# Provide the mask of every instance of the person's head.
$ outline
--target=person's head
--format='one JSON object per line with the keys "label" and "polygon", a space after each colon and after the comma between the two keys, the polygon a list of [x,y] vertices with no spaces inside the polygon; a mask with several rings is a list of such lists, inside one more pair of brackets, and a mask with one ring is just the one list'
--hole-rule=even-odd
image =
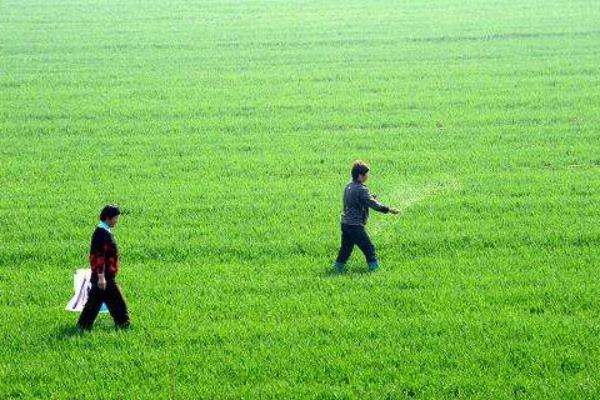
{"label": "person's head", "polygon": [[360,160],[356,160],[352,166],[351,173],[353,181],[361,183],[365,183],[368,178],[370,169],[368,165]]}
{"label": "person's head", "polygon": [[100,214],[100,220],[104,222],[111,227],[114,227],[117,223],[121,212],[118,206],[114,204],[110,204],[105,206],[102,210]]}

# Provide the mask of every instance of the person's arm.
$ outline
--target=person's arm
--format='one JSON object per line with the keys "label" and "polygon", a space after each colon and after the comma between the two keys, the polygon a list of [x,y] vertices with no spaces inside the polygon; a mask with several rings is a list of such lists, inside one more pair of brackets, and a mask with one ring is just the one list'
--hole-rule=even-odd
{"label": "person's arm", "polygon": [[97,273],[98,277],[98,287],[103,290],[106,288],[105,272],[105,268],[106,258],[105,256],[106,236],[103,231],[99,230],[93,235],[91,244],[90,255],[89,259],[92,272]]}
{"label": "person's arm", "polygon": [[373,209],[378,212],[387,213],[397,214],[400,212],[396,208],[392,208],[377,201],[376,196],[372,195],[366,187],[363,187],[363,190],[361,190],[360,195],[361,202],[366,206]]}

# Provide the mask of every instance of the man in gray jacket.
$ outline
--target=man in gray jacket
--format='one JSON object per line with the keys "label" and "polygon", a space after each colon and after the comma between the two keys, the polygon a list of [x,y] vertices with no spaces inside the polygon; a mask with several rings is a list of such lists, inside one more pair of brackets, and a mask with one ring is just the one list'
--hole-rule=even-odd
{"label": "man in gray jacket", "polygon": [[360,160],[354,162],[351,172],[352,177],[352,181],[346,185],[343,197],[343,210],[341,222],[341,229],[342,233],[340,250],[336,261],[334,267],[337,272],[341,273],[345,271],[345,265],[352,252],[354,245],[358,246],[365,256],[370,271],[374,271],[379,267],[375,252],[375,248],[368,235],[365,228],[369,214],[369,208],[384,213],[399,214],[398,210],[379,203],[373,195],[369,191],[365,184],[369,176],[369,166]]}

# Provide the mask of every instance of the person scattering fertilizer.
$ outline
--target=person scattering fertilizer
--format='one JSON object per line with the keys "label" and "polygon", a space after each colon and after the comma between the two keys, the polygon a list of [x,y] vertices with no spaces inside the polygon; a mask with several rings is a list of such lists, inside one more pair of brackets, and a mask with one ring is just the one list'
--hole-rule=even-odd
{"label": "person scattering fertilizer", "polygon": [[341,220],[341,244],[334,268],[336,272],[341,273],[345,272],[345,265],[352,252],[354,245],[357,245],[363,253],[366,259],[370,271],[375,271],[379,266],[375,251],[375,248],[366,231],[365,225],[367,224],[370,208],[383,213],[399,214],[399,210],[395,208],[389,207],[378,202],[375,196],[370,193],[366,185],[369,175],[369,165],[357,159],[353,164],[351,171],[352,181],[345,186],[343,197],[343,210]]}
{"label": "person scattering fertilizer", "polygon": [[115,279],[119,269],[119,251],[112,230],[117,223],[121,213],[119,207],[115,205],[106,205],[100,213],[100,221],[92,236],[89,260],[91,269],[91,286],[87,301],[79,318],[78,327],[83,330],[90,330],[104,302],[105,303],[118,329],[130,326],[130,321],[127,306]]}

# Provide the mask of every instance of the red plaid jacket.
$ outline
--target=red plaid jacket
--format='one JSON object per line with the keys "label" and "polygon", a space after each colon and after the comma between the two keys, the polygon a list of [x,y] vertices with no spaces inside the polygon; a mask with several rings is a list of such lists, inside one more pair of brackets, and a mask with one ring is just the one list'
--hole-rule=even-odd
{"label": "red plaid jacket", "polygon": [[113,235],[109,232],[101,227],[97,227],[92,236],[89,259],[89,261],[92,272],[97,274],[104,273],[107,279],[113,278],[117,275],[119,268],[119,254],[117,245]]}

